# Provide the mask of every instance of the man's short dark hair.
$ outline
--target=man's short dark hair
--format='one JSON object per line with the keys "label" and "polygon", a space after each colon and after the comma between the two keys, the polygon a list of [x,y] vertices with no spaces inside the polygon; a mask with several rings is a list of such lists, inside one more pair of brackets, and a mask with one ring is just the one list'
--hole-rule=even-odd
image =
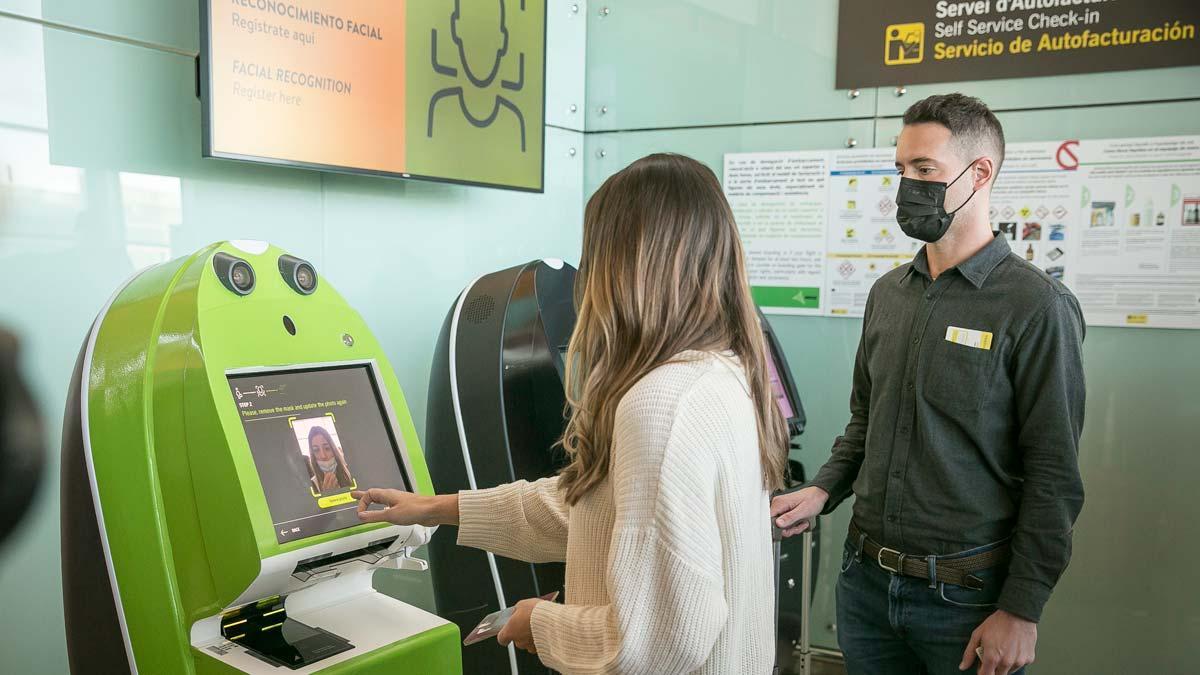
{"label": "man's short dark hair", "polygon": [[969,162],[985,154],[995,160],[997,173],[1004,160],[1005,144],[1003,129],[997,118],[980,99],[957,93],[930,96],[908,107],[903,117],[904,125],[935,123],[947,128],[964,159]]}

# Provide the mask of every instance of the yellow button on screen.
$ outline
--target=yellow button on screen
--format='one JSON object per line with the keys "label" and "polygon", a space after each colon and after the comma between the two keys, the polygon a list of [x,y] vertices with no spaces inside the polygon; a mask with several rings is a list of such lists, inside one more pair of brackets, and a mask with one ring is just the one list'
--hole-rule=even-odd
{"label": "yellow button on screen", "polygon": [[349,492],[325,497],[318,498],[318,506],[323,509],[346,504],[356,501]]}

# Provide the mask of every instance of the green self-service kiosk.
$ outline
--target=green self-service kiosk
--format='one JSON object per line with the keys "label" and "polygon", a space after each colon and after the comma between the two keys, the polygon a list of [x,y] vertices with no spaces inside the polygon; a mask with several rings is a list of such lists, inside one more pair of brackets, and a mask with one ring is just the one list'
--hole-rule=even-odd
{"label": "green self-service kiosk", "polygon": [[432,494],[430,479],[407,406],[388,361],[362,319],[308,263],[260,242],[225,242],[144,271],[117,292],[93,324],[75,370],[64,426],[62,537],[64,598],[71,668],[74,673],[461,673],[460,635],[454,623],[372,590],[372,572],[384,566],[424,569],[426,563],[409,555],[432,534],[424,528],[360,523],[350,492],[358,486],[387,486]]}

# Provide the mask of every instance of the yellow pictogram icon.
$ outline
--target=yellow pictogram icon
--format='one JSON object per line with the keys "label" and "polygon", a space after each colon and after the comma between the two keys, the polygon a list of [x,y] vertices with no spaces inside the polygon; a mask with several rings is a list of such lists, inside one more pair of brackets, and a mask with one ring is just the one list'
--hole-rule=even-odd
{"label": "yellow pictogram icon", "polygon": [[915,23],[897,24],[889,25],[885,30],[885,65],[898,65],[920,63],[923,59],[923,52],[925,23]]}

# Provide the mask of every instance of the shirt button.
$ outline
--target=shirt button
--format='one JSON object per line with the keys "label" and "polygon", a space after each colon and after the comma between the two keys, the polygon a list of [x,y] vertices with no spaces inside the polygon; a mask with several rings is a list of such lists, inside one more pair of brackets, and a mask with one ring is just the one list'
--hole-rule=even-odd
{"label": "shirt button", "polygon": [[920,338],[915,338],[914,337],[913,342],[914,345],[919,344],[920,340]]}
{"label": "shirt button", "polygon": [[933,295],[931,292],[930,294],[926,294],[926,296],[925,296],[927,300],[931,300],[933,299]]}
{"label": "shirt button", "polygon": [[906,388],[910,391],[914,389],[914,386],[912,382],[908,382],[910,383],[907,383]]}
{"label": "shirt button", "polygon": [[901,476],[901,472],[899,471],[893,471],[892,474],[893,477],[898,478]]}
{"label": "shirt button", "polygon": [[895,514],[890,514],[887,516],[887,520],[894,523],[895,522],[897,518]]}

